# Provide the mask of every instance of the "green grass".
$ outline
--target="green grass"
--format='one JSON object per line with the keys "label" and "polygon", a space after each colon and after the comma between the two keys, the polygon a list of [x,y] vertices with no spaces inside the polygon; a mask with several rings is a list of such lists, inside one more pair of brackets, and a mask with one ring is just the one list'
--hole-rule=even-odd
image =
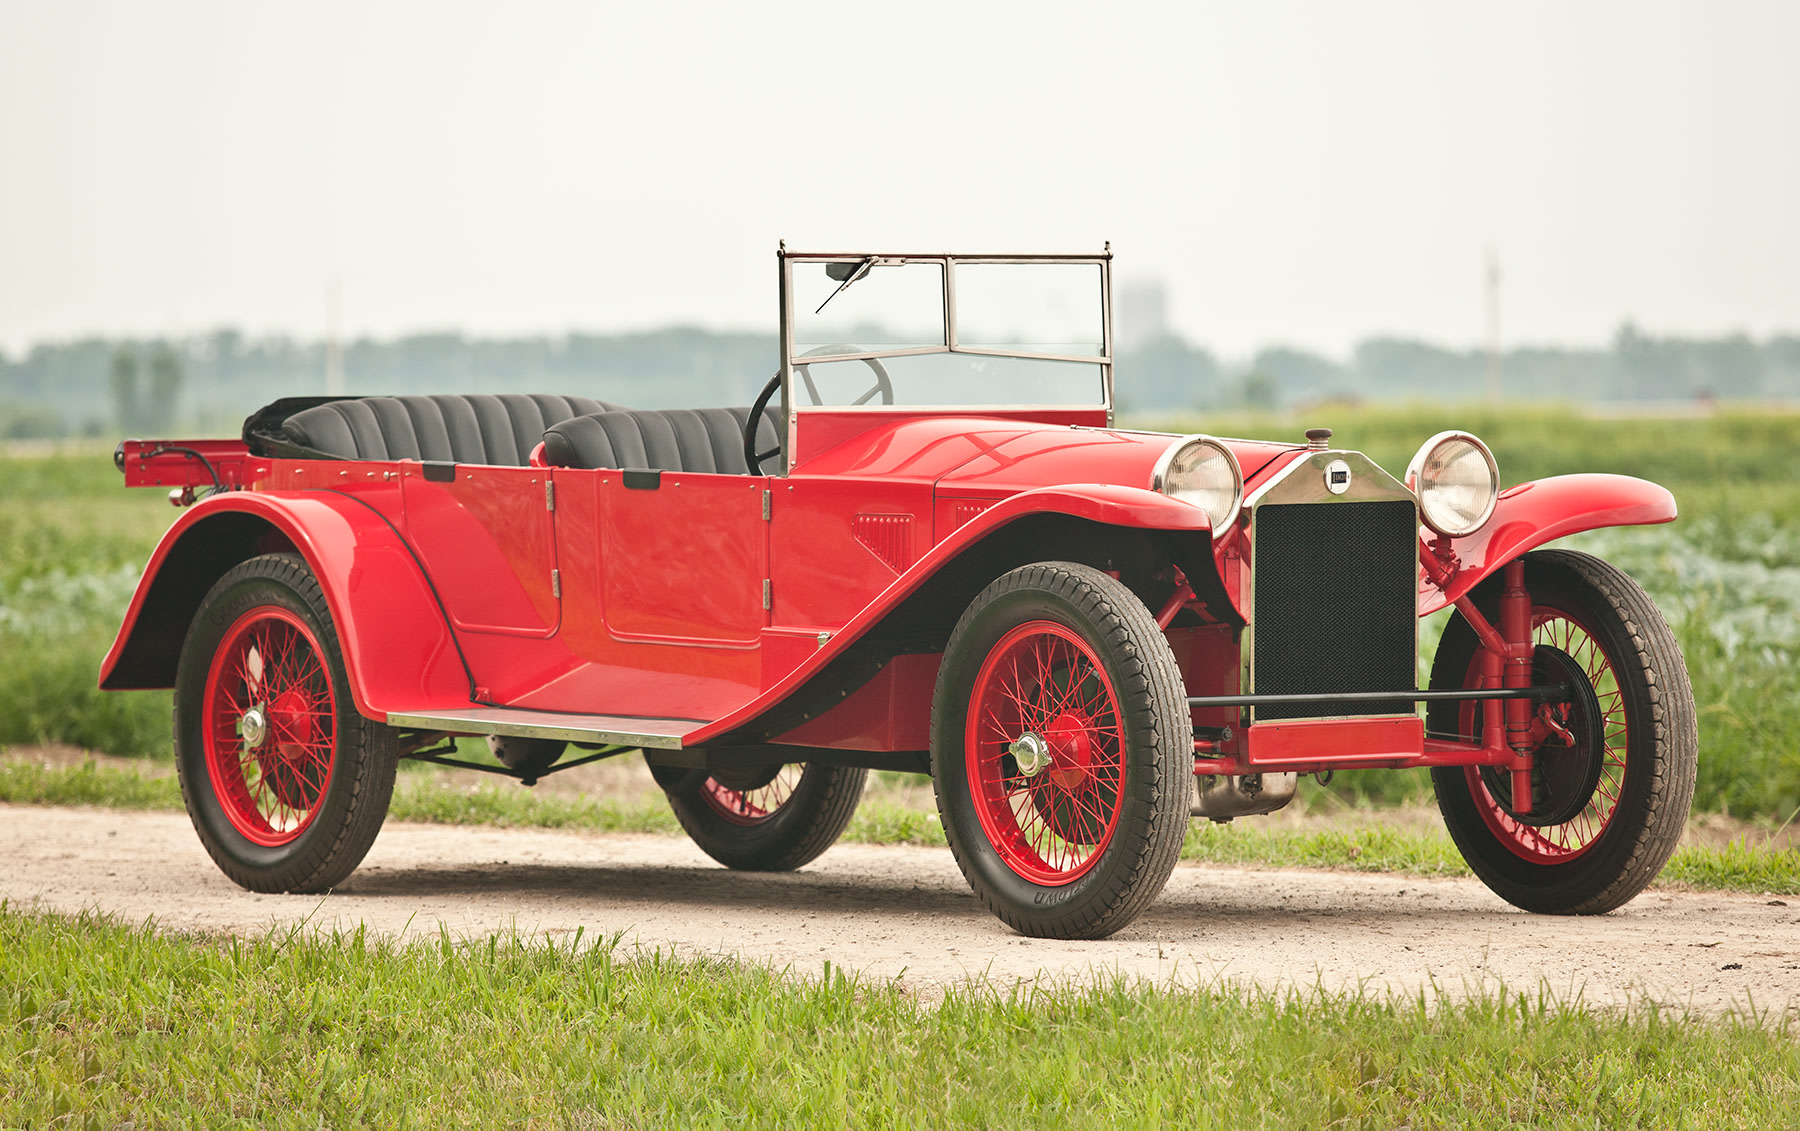
{"label": "green grass", "polygon": [[[1193,822],[1182,851],[1183,860],[1232,866],[1331,869],[1436,876],[1470,875],[1448,835],[1440,830],[1416,832],[1376,823],[1357,829],[1306,832],[1260,826],[1252,819],[1224,825]],[[457,825],[581,830],[586,832],[682,835],[666,803],[656,794],[625,804],[603,799],[536,792],[512,785],[467,787],[449,784],[433,773],[410,773],[401,775],[388,819]],[[65,768],[12,760],[0,763],[0,803],[91,806],[135,810],[180,811],[184,806],[173,774],[148,774],[136,768],[89,763]],[[1800,894],[1800,852],[1745,840],[1719,848],[1694,845],[1677,849],[1658,884],[1757,893]],[[842,839],[849,843],[943,846],[944,838],[936,814],[878,796],[864,800]]]}
{"label": "green grass", "polygon": [[96,918],[35,915],[0,907],[0,1123],[8,1126],[482,1126],[1117,1126],[1744,1127],[1789,1124],[1800,1098],[1800,1046],[1784,1023],[1737,1016],[1710,1022],[1641,1009],[1624,1016],[1496,987],[1462,1001],[1437,992],[1402,998],[1322,991],[1264,992],[1219,985],[1195,990],[1116,981],[1093,988],[958,988],[926,1005],[900,985],[865,983],[837,969],[786,971],[512,937],[465,943],[441,936],[405,944],[289,931],[249,940],[165,935]]}

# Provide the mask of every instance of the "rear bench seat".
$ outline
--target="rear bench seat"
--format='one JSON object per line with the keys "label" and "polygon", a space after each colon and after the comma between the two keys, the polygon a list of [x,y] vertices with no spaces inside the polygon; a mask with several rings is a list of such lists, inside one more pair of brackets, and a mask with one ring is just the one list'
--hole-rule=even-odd
{"label": "rear bench seat", "polygon": [[[621,410],[578,416],[549,427],[544,434],[545,460],[550,466],[587,469],[619,468],[730,474],[750,474],[743,452],[743,431],[751,409],[747,407],[705,409]],[[758,428],[758,451],[776,447],[780,426],[779,410],[771,405]]]}
{"label": "rear bench seat", "polygon": [[407,459],[524,467],[548,427],[581,415],[621,410],[622,406],[585,397],[539,394],[369,397],[334,401],[303,410],[285,419],[280,430],[292,443],[330,457],[346,459],[389,460]]}
{"label": "rear bench seat", "polygon": [[[332,401],[299,411],[281,423],[281,432],[292,444],[334,459],[414,460],[525,467],[534,448],[542,441],[549,465],[573,468],[629,468],[748,475],[741,436],[749,408],[635,410],[585,397],[537,394],[369,397]],[[771,406],[759,428],[758,450],[775,447],[780,433],[779,410]]]}

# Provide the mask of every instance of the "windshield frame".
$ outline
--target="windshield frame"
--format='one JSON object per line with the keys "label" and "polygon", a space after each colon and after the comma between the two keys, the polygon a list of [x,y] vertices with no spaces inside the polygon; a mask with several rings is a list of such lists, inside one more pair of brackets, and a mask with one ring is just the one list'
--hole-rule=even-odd
{"label": "windshield frame", "polygon": [[[895,253],[860,251],[789,251],[783,241],[778,250],[781,330],[780,337],[781,404],[791,437],[797,412],[876,413],[886,412],[979,414],[985,410],[1016,410],[1023,407],[1050,411],[1104,409],[1107,426],[1114,424],[1113,332],[1110,242],[1099,254],[1033,254]],[[858,263],[873,259],[878,266],[906,264],[935,264],[943,270],[943,345],[892,347],[806,357],[806,364],[945,353],[1052,361],[1068,361],[1099,365],[1102,377],[1102,402],[1067,405],[970,404],[842,405],[798,404],[793,396],[795,332],[793,271],[796,264],[841,262]],[[965,345],[957,341],[956,267],[960,264],[1007,265],[1060,264],[1097,266],[1101,276],[1101,346],[1099,355],[1048,353],[991,345]]]}

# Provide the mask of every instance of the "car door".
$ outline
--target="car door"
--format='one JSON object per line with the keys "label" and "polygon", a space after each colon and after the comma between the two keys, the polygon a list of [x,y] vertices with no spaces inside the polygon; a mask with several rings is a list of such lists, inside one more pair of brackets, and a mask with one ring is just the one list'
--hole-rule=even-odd
{"label": "car door", "polygon": [[617,639],[641,642],[755,648],[768,617],[765,601],[766,558],[765,477],[664,471],[599,471],[602,608],[609,633]]}
{"label": "car door", "polygon": [[403,490],[408,541],[419,556],[453,625],[460,631],[529,637],[550,637],[558,631],[561,614],[560,586],[546,469],[472,465],[402,464]]}

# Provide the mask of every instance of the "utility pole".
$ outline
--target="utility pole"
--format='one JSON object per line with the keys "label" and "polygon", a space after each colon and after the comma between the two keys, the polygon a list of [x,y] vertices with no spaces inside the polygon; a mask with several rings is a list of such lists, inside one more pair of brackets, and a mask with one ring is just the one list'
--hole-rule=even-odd
{"label": "utility pole", "polygon": [[1500,270],[1496,253],[1491,244],[1486,250],[1486,326],[1487,332],[1486,355],[1486,374],[1489,402],[1497,407],[1501,402],[1500,319]]}
{"label": "utility pole", "polygon": [[325,391],[327,396],[343,396],[345,392],[345,378],[340,338],[341,302],[340,281],[334,276],[328,280],[326,297],[327,311],[327,339],[325,345]]}

